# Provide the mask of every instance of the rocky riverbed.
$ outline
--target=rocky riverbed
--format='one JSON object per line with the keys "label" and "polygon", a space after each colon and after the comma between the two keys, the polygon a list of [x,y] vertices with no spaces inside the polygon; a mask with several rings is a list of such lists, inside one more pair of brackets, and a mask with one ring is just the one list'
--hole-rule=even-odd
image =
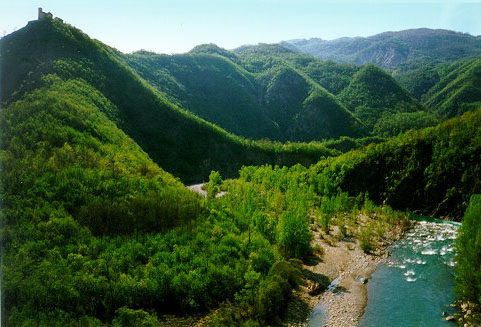
{"label": "rocky riverbed", "polygon": [[388,256],[387,246],[402,236],[404,231],[400,226],[389,232],[384,243],[378,245],[376,252],[372,254],[366,254],[360,248],[356,240],[352,239],[345,239],[335,242],[331,236],[327,237],[319,230],[314,230],[313,247],[319,246],[323,247],[323,253],[316,256],[303,266],[304,284],[294,294],[294,298],[288,306],[282,326],[314,326],[307,321],[311,312],[316,305],[320,305],[324,309],[322,313],[326,315],[321,323],[328,327],[352,327],[357,326],[362,315],[367,302],[367,291],[366,284],[379,263],[385,261]]}

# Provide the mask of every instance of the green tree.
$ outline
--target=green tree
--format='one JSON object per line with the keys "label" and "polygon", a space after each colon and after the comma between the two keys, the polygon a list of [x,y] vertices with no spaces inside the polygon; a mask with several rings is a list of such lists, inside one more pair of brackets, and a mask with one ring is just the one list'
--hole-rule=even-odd
{"label": "green tree", "polygon": [[294,257],[297,258],[303,258],[311,253],[311,248],[310,243],[312,236],[309,227],[306,210],[299,208],[293,208],[285,211],[280,220],[278,227],[278,245],[285,257],[290,258]]}
{"label": "green tree", "polygon": [[456,289],[458,297],[462,300],[465,300],[481,304],[481,195],[472,195],[469,205],[466,211],[462,225],[460,229],[456,243],[457,253],[457,263]]}
{"label": "green tree", "polygon": [[211,171],[210,175],[209,176],[209,181],[206,188],[208,198],[211,199],[215,198],[216,195],[220,192],[223,181],[221,176],[219,172],[217,171]]}

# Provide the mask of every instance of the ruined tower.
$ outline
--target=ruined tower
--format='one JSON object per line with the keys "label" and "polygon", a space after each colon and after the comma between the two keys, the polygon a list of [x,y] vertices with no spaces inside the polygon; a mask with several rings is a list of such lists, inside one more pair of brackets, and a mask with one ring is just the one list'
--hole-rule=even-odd
{"label": "ruined tower", "polygon": [[53,17],[53,16],[49,11],[48,13],[44,12],[43,12],[42,8],[38,8],[38,20],[48,19],[52,19]]}

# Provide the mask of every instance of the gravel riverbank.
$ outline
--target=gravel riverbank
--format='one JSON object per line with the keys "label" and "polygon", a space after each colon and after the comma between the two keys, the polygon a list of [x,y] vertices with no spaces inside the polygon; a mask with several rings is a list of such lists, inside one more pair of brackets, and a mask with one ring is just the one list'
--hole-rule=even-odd
{"label": "gravel riverbank", "polygon": [[[327,317],[324,326],[329,327],[353,327],[358,326],[359,321],[363,314],[367,301],[367,289],[366,284],[379,263],[384,261],[388,256],[387,246],[403,235],[404,229],[400,227],[389,232],[383,244],[379,244],[375,254],[365,254],[354,239],[334,242],[317,230],[314,231],[313,246],[319,245],[324,249],[324,253],[316,256],[309,262],[303,266],[304,284],[294,294],[293,300],[289,303],[285,317],[281,326],[308,326],[307,320],[313,307],[319,303],[327,310]],[[335,280],[336,286],[317,294],[316,289],[323,289],[322,280],[331,282]]]}

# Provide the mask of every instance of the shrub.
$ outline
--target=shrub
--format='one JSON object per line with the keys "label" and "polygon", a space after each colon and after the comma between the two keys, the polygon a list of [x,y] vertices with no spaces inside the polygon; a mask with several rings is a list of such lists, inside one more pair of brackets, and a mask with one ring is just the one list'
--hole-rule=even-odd
{"label": "shrub", "polygon": [[325,249],[319,244],[315,244],[317,245],[314,245],[313,249],[313,253],[320,255],[323,255],[325,253]]}
{"label": "shrub", "polygon": [[159,323],[155,317],[146,312],[142,310],[135,310],[123,307],[116,311],[116,316],[112,322],[112,327],[158,327]]}
{"label": "shrub", "polygon": [[359,234],[359,240],[361,249],[366,253],[371,253],[374,248],[373,238],[372,231],[372,227],[371,225],[367,225],[362,227]]}
{"label": "shrub", "polygon": [[322,230],[325,234],[329,234],[330,229],[330,225],[331,217],[326,214],[321,214],[320,218],[319,219],[319,224]]}

